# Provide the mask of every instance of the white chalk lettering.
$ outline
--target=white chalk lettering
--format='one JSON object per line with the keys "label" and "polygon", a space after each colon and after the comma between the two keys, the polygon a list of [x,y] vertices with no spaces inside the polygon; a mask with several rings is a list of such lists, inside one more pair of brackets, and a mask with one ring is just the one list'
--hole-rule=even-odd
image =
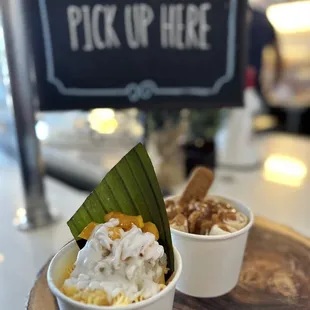
{"label": "white chalk lettering", "polygon": [[204,3],[200,5],[200,18],[199,37],[199,44],[201,49],[203,50],[207,50],[211,48],[210,44],[207,41],[207,32],[211,30],[211,28],[209,24],[207,22],[207,11],[211,9],[211,4],[209,3]]}
{"label": "white chalk lettering", "polygon": [[92,7],[85,5],[78,7],[71,4],[67,9],[67,16],[69,28],[70,42],[71,49],[76,52],[80,47],[79,43],[78,26],[83,27],[84,32],[80,32],[81,40],[84,44],[81,48],[88,53],[97,49],[101,50],[107,48],[119,48],[121,45],[120,41],[113,27],[114,20],[117,12],[117,8],[116,5],[105,5],[97,4]]}
{"label": "white chalk lettering", "polygon": [[168,14],[167,9],[167,5],[161,5],[160,8],[160,23],[161,37],[160,35],[161,41],[161,45],[163,48],[167,48],[168,47],[168,43],[167,26],[167,16]]}
{"label": "white chalk lettering", "polygon": [[175,44],[177,49],[183,50],[184,49],[183,34],[184,29],[183,16],[184,5],[182,4],[177,4],[176,7],[176,25],[175,36],[176,40]]}
{"label": "white chalk lettering", "polygon": [[161,39],[161,46],[164,48],[174,48],[175,46],[175,30],[174,32],[175,24],[175,5],[170,5],[168,6],[164,4],[163,3],[160,7],[160,22],[161,26],[160,31],[161,31],[160,35]]}
{"label": "white chalk lettering", "polygon": [[[184,50],[194,49],[207,50],[211,48],[207,34],[211,31],[211,27],[208,23],[207,15],[211,8],[211,3],[205,2],[199,5],[179,3],[173,4],[161,4],[159,20],[160,22],[160,43],[162,48]],[[82,50],[88,52],[99,50],[117,48],[121,48],[121,43],[114,26],[116,18],[120,18],[117,14],[117,5],[113,4],[112,5],[94,4],[93,6],[89,5],[83,5],[79,7],[75,5],[69,5],[67,8],[67,17],[70,40],[70,46],[72,51]],[[149,30],[155,18],[154,12],[151,6],[145,3],[136,3],[124,5],[124,17],[125,37],[128,45],[130,49],[148,48],[150,44],[149,39]]]}
{"label": "white chalk lettering", "polygon": [[100,15],[104,15],[104,8],[102,5],[98,4],[96,5],[95,5],[92,11],[92,28],[93,38],[94,44],[97,49],[103,49],[105,48],[105,44],[101,37],[100,33],[100,29],[99,24]]}
{"label": "white chalk lettering", "polygon": [[121,44],[115,31],[113,27],[113,23],[116,15],[117,10],[117,6],[115,5],[110,5],[105,7],[105,15],[106,13],[104,26],[105,31],[105,35],[106,43],[107,47],[112,48],[118,48],[122,45]]}
{"label": "white chalk lettering", "polygon": [[[136,22],[137,21],[133,21],[134,16],[136,17],[136,14],[133,16],[132,12],[132,8],[130,5],[126,5],[125,8],[125,27],[126,37],[128,45],[131,49],[135,49],[139,47],[139,45],[136,27],[135,28],[133,27],[137,25]],[[135,9],[135,13],[137,12]]]}
{"label": "white chalk lettering", "polygon": [[141,24],[140,29],[141,29],[140,33],[141,37],[141,45],[146,48],[147,46],[148,48],[148,28],[154,18],[154,14],[152,9],[149,5],[145,4],[140,4],[140,10]]}
{"label": "white chalk lettering", "polygon": [[67,9],[67,17],[69,29],[70,42],[70,46],[73,51],[77,51],[79,48],[79,42],[78,37],[77,28],[82,21],[82,15],[81,11],[79,7],[74,5],[70,5]]}
{"label": "white chalk lettering", "polygon": [[92,37],[91,20],[91,15],[90,6],[86,5],[84,5],[80,8],[82,8],[83,18],[84,33],[85,43],[83,47],[83,50],[87,52],[93,51],[94,49],[93,41]]}
{"label": "white chalk lettering", "polygon": [[125,30],[127,42],[129,47],[133,49],[136,49],[140,47],[144,48],[148,47],[148,28],[154,18],[154,13],[152,9],[149,5],[141,3],[143,4],[125,5]]}
{"label": "white chalk lettering", "polygon": [[192,4],[191,4],[187,6],[186,19],[186,25],[187,23],[185,38],[185,44],[187,49],[190,49],[194,47],[199,48],[199,41],[195,29],[197,27],[199,20],[199,10],[197,6]]}
{"label": "white chalk lettering", "polygon": [[185,4],[172,4],[170,5],[162,4],[160,8],[160,30],[161,44],[162,48],[173,48],[181,50],[188,49],[196,49],[207,50],[211,47],[207,40],[207,32],[211,30],[210,26],[207,22],[207,11],[211,9],[211,5],[208,3],[204,3],[198,6],[193,4],[183,5]]}

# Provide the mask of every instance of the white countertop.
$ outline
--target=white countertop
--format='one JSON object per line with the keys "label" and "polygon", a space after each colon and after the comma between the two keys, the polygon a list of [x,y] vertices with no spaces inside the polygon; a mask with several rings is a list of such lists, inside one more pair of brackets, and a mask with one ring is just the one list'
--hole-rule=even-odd
{"label": "white countertop", "polygon": [[[17,209],[23,206],[23,200],[19,172],[16,162],[7,157],[0,150],[0,204],[1,208],[0,231],[0,309],[16,310],[23,309],[29,291],[35,279],[37,273],[45,262],[64,244],[72,238],[65,222],[85,199],[86,193],[77,191],[65,185],[47,177],[45,181],[47,199],[50,206],[58,210],[61,214],[60,220],[54,225],[31,232],[19,232],[12,224],[13,217]],[[305,138],[299,138],[292,136],[274,134],[259,139],[263,159],[275,154],[289,156],[285,162],[281,162],[280,169],[284,169],[291,177],[270,171],[262,169],[244,172],[217,169],[216,176],[211,192],[233,197],[249,205],[256,215],[262,215],[280,223],[291,227],[303,234],[310,237],[310,149],[310,140]],[[279,162],[276,157],[271,166],[279,170]],[[274,178],[273,182],[265,180],[266,174],[270,178]],[[283,182],[291,184],[282,185],[276,182]]]}
{"label": "white countertop", "polygon": [[22,232],[17,230],[13,225],[13,221],[14,215],[17,209],[23,207],[23,199],[20,176],[16,162],[6,156],[0,152],[0,204],[1,208],[0,227],[0,310],[23,310],[27,299],[27,295],[35,279],[36,275],[45,262],[64,244],[72,238],[66,225],[66,221],[83,201],[87,195],[49,178],[45,178],[46,194],[49,205],[61,212],[61,218],[57,223],[51,226],[30,232]]}

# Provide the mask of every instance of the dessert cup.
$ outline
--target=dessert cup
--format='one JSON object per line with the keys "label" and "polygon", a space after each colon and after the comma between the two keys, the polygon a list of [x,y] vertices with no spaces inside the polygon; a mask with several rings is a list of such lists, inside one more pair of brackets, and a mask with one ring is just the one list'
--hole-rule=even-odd
{"label": "dessert cup", "polygon": [[[246,243],[249,231],[253,224],[254,218],[252,211],[242,203],[232,199],[219,196],[208,196],[208,198],[213,198],[230,204],[239,211],[243,213],[247,216],[249,221],[247,225],[242,229],[232,233],[223,235],[200,235],[184,232],[171,228],[172,238],[174,246],[178,249],[182,258],[183,266],[182,273],[177,284],[177,290],[185,294],[196,297],[207,298],[220,296],[229,292],[237,285],[244,256]],[[178,199],[177,195],[166,199]]]}
{"label": "dessert cup", "polygon": [[64,276],[66,269],[73,265],[76,259],[79,249],[75,241],[72,241],[64,246],[53,258],[49,266],[47,274],[47,279],[49,287],[58,302],[59,310],[130,310],[159,310],[172,310],[176,285],[176,283],[180,276],[182,268],[182,261],[179,253],[174,247],[175,265],[175,272],[171,281],[162,291],[148,299],[140,302],[123,306],[100,306],[90,305],[78,302],[68,297],[61,292],[60,288],[65,280]]}

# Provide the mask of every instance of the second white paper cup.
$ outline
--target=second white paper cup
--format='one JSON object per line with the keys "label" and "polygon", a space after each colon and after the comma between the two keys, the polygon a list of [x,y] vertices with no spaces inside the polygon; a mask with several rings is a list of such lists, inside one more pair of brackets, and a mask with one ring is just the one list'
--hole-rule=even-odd
{"label": "second white paper cup", "polygon": [[62,293],[59,288],[61,287],[64,281],[64,275],[68,267],[73,265],[76,259],[79,248],[78,250],[75,240],[66,245],[55,255],[50,264],[48,269],[47,278],[48,284],[54,296],[56,297],[58,304],[60,310],[112,310],[172,310],[173,306],[176,284],[176,283],[180,276],[182,268],[182,261],[179,253],[174,247],[175,265],[175,272],[173,278],[166,288],[157,294],[147,300],[125,306],[99,306],[89,305],[75,301]]}
{"label": "second white paper cup", "polygon": [[[239,211],[243,212],[249,219],[249,223],[242,229],[236,232],[226,235],[208,236],[191,234],[171,229],[173,243],[180,253],[182,258],[183,266],[183,270],[177,285],[177,289],[181,292],[191,296],[204,298],[221,296],[229,292],[237,285],[241,269],[249,230],[253,224],[254,218],[253,214],[250,209],[241,203],[231,199],[218,196],[207,196],[213,198],[229,203]],[[177,197],[170,197],[167,199],[173,199]]]}

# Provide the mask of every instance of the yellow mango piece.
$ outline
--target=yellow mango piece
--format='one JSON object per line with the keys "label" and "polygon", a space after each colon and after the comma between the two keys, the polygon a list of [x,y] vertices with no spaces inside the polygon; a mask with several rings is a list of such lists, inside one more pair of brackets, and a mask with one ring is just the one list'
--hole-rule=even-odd
{"label": "yellow mango piece", "polygon": [[158,284],[165,284],[165,276],[164,272],[163,272],[160,277],[158,281]]}
{"label": "yellow mango piece", "polygon": [[104,221],[107,222],[111,219],[113,218],[117,218],[118,219],[125,214],[122,213],[117,211],[112,211],[114,212],[111,212],[105,215],[104,217]]}
{"label": "yellow mango piece", "polygon": [[122,238],[121,237],[121,228],[119,227],[110,227],[109,229],[108,227],[109,237],[113,240]]}
{"label": "yellow mango piece", "polygon": [[78,289],[74,286],[65,286],[65,284],[62,288],[63,293],[69,297],[73,297],[74,295],[78,293]]}
{"label": "yellow mango piece", "polygon": [[144,233],[149,232],[155,235],[155,240],[157,241],[159,238],[159,233],[157,228],[155,224],[151,222],[146,222],[148,223],[145,223],[143,228],[142,229],[142,230]]}
{"label": "yellow mango piece", "polygon": [[110,219],[114,218],[119,220],[119,225],[117,225],[123,229],[123,230],[127,231],[131,229],[132,225],[133,224],[139,228],[143,228],[144,226],[144,224],[143,219],[141,215],[136,216],[132,216],[126,215],[120,212],[112,212],[108,214],[106,214],[104,219],[105,221],[109,221]]}
{"label": "yellow mango piece", "polygon": [[94,229],[98,224],[94,222],[90,222],[83,230],[79,235],[79,237],[85,240],[88,240],[90,237]]}

